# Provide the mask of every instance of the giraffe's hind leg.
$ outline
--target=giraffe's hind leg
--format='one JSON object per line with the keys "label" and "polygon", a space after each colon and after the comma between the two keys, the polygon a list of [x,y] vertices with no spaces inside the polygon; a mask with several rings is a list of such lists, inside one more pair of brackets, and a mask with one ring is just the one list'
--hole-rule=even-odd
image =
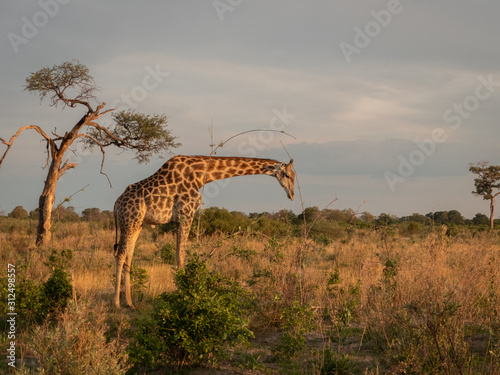
{"label": "giraffe's hind leg", "polygon": [[140,232],[140,227],[132,239],[133,245],[132,250],[127,253],[125,257],[124,270],[124,277],[125,297],[126,303],[130,308],[134,307],[132,302],[131,293],[131,266],[133,254],[134,247]]}
{"label": "giraffe's hind leg", "polygon": [[133,308],[133,305],[131,297],[131,290],[130,275],[131,263],[136,242],[141,230],[141,226],[137,228],[128,229],[121,232],[121,238],[115,255],[116,261],[116,278],[114,300],[115,307],[120,307],[120,300],[121,278],[123,272],[124,277],[125,297],[127,306]]}
{"label": "giraffe's hind leg", "polygon": [[115,285],[114,300],[114,304],[116,308],[120,308],[120,297],[121,279],[123,266],[125,261],[125,257],[124,254],[120,254],[119,251],[120,250],[118,247],[116,254],[115,252],[116,268],[116,276]]}

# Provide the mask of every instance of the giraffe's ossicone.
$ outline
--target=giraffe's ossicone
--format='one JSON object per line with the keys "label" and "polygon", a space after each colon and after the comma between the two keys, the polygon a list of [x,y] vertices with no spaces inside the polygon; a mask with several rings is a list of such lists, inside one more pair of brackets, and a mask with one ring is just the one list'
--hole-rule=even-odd
{"label": "giraffe's ossicone", "polygon": [[[293,200],[295,176],[292,159],[288,164],[269,159],[234,157],[188,156],[175,156],[170,159],[153,175],[129,186],[125,190],[115,203],[114,210],[117,242],[114,250],[116,262],[116,279],[114,299],[114,305],[120,307],[120,292],[122,269],[124,274],[125,298],[128,306],[133,307],[130,289],[130,270],[135,244],[140,232],[143,223],[156,224],[164,224],[170,222],[177,222],[177,267],[183,267],[185,263],[185,252],[186,244],[195,212],[201,204],[200,188],[207,183],[235,176],[265,174],[276,178],[285,191],[289,199]],[[118,228],[120,232],[120,237],[118,242]]]}

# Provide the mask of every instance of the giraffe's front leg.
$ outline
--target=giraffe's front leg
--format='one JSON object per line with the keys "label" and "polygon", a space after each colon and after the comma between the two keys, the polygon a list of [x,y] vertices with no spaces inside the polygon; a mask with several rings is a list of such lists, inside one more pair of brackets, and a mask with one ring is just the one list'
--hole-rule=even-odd
{"label": "giraffe's front leg", "polygon": [[201,202],[201,196],[196,190],[192,195],[180,196],[176,202],[177,220],[177,266],[182,269],[185,265],[185,257],[187,242],[189,235],[195,212],[198,208]]}
{"label": "giraffe's front leg", "polygon": [[191,225],[193,218],[181,217],[179,222],[177,225],[177,244],[176,248],[177,252],[177,266],[182,269],[185,265],[185,257],[187,242],[189,236]]}

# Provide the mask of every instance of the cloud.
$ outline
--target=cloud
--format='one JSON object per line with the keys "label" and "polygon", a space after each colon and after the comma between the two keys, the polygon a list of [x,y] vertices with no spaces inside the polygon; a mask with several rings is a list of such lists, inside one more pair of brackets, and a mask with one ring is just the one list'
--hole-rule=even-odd
{"label": "cloud", "polygon": [[[16,55],[7,38],[1,38],[2,62],[0,100],[0,137],[10,137],[20,126],[35,123],[49,132],[56,127],[61,132],[80,118],[81,111],[68,109],[62,112],[51,108],[23,90],[24,79],[30,72],[74,58],[87,65],[101,88],[99,99],[111,103],[141,84],[147,66],[160,66],[171,74],[137,106],[139,112],[168,114],[171,130],[184,145],[177,152],[206,154],[210,151],[208,127],[213,123],[215,143],[246,130],[269,127],[275,109],[295,115],[284,130],[297,137],[297,143],[288,137],[277,136],[260,150],[258,156],[287,159],[278,141],[286,142],[300,173],[309,177],[303,186],[314,193],[308,204],[321,206],[316,197],[329,201],[333,192],[351,197],[344,206],[356,207],[365,196],[378,200],[378,207],[389,212],[394,201],[402,211],[416,209],[409,201],[429,202],[440,185],[445,190],[467,174],[468,163],[484,159],[498,163],[498,91],[454,131],[443,120],[443,113],[474,93],[477,77],[492,74],[496,82],[500,80],[500,49],[496,48],[500,25],[496,20],[500,3],[487,0],[468,1],[446,0],[431,3],[401,0],[404,9],[348,65],[339,47],[341,41],[352,42],[356,27],[364,27],[373,17],[371,12],[387,8],[387,0],[368,2],[322,2],[313,5],[298,1],[243,1],[221,21],[211,2],[169,2],[145,4],[115,1],[68,2]],[[58,195],[71,193],[92,179],[92,189],[78,197],[82,207],[109,205],[123,187],[152,173],[164,160],[156,160],[150,167],[136,166],[126,153],[116,157],[110,149],[107,154],[110,175],[115,173],[116,191],[110,192],[105,179],[96,172],[100,159],[98,154],[91,158],[84,156],[80,167],[58,187]],[[35,137],[25,136],[0,171],[1,207],[35,201],[45,172],[38,169],[44,162],[43,145]],[[396,195],[389,191],[383,177],[385,171],[397,172],[400,163],[418,149],[414,141],[427,139],[435,128],[443,128],[448,136],[398,189]],[[8,0],[0,14],[1,33],[21,32],[22,17],[32,18],[40,8],[39,3],[26,4]],[[220,205],[230,206],[235,202],[251,209],[256,202],[240,202],[241,191],[249,188],[244,184],[232,194],[221,195]],[[249,138],[239,137],[220,150],[220,155],[237,155],[239,145]],[[452,195],[455,202],[464,202],[470,188]],[[25,191],[11,184],[12,180],[19,181]],[[265,200],[261,206],[263,211],[269,202]]]}
{"label": "cloud", "polygon": [[[294,164],[299,172],[320,176],[331,175],[329,176],[365,175],[374,178],[385,178],[384,173],[388,171],[397,174],[403,159],[411,163],[412,153],[421,150],[423,146],[417,146],[424,140],[416,141],[400,139],[388,139],[381,141],[358,140],[352,141],[334,141],[323,143],[300,143],[286,146],[294,160]],[[464,144],[447,142],[434,145],[433,153],[426,154],[431,149],[428,145],[426,151],[421,152],[424,157],[422,164],[416,165],[410,178],[461,176],[468,174],[468,163],[480,160],[485,154],[480,145],[473,146]],[[276,149],[270,153],[276,157],[282,158],[283,151]]]}

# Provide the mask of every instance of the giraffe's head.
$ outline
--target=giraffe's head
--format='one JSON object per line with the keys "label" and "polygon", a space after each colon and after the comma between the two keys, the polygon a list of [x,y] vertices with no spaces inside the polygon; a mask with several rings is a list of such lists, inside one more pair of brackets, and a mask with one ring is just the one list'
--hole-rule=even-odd
{"label": "giraffe's head", "polygon": [[293,169],[293,160],[292,158],[288,164],[284,163],[280,163],[276,166],[276,170],[274,174],[273,174],[277,179],[282,187],[285,191],[289,199],[293,201],[294,195],[294,187],[295,173]]}

